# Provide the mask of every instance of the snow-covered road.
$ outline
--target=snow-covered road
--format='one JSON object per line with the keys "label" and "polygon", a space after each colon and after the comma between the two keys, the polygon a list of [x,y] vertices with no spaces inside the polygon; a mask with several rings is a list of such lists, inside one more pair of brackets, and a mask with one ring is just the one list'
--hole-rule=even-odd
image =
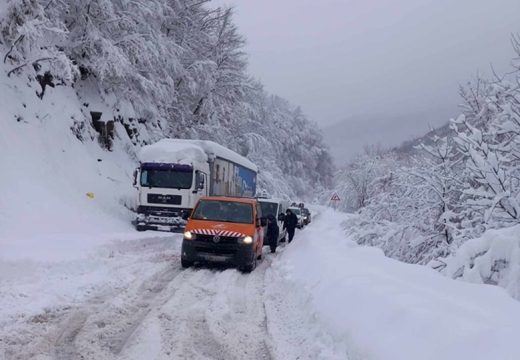
{"label": "snow-covered road", "polygon": [[359,247],[342,236],[341,222],[347,215],[323,209],[310,226],[296,235],[295,241],[275,255],[264,253],[264,259],[252,274],[242,274],[234,269],[201,267],[183,270],[179,263],[181,236],[146,232],[143,239],[130,234],[125,241],[113,241],[77,258],[48,262],[29,260],[0,260],[0,360],[103,359],[133,360],[168,359],[284,359],[417,360],[441,358],[445,360],[486,359],[517,360],[520,356],[515,337],[520,333],[520,304],[508,297],[502,289],[453,281],[427,268],[403,264],[384,257],[377,249]]}
{"label": "snow-covered road", "polygon": [[[275,315],[290,305],[283,288],[266,291],[266,272],[275,257],[265,253],[264,259],[252,274],[243,274],[233,269],[204,267],[182,270],[179,259],[180,235],[115,242],[100,248],[85,258],[55,263],[36,263],[31,261],[1,262],[4,271],[0,288],[0,359],[85,359],[282,359],[275,353],[278,342],[272,340],[272,332],[281,333],[294,331],[280,317],[268,319],[267,308]],[[303,359],[313,359],[316,352],[296,342],[313,340],[300,337],[281,346],[282,354],[289,345],[295,347],[291,352]],[[297,325],[299,316],[290,320]],[[294,311],[291,316],[298,316],[300,312]]]}
{"label": "snow-covered road", "polygon": [[[2,312],[0,332],[0,358],[13,359],[271,359],[264,302],[264,276],[271,260],[267,259],[249,276],[232,269],[217,269],[201,268],[182,270],[178,256],[180,235],[174,236],[119,242],[99,250],[97,254],[79,263],[40,265],[40,271],[46,271],[45,279],[32,280],[32,276],[2,281]],[[92,281],[88,284],[83,280],[84,276]],[[40,296],[49,300],[43,304]]]}

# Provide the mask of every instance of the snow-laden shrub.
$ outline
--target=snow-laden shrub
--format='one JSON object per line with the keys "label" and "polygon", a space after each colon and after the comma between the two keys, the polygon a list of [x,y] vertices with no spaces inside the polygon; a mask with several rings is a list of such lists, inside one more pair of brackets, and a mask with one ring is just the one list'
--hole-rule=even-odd
{"label": "snow-laden shrub", "polygon": [[442,256],[446,256],[450,250],[450,245],[444,242],[439,242],[435,237],[428,237],[417,228],[411,225],[406,225],[384,220],[376,221],[370,220],[363,216],[357,215],[350,218],[342,224],[347,237],[362,245],[378,247],[383,250],[386,256],[405,262],[410,263],[426,264],[432,260]]}
{"label": "snow-laden shrub", "polygon": [[513,227],[497,230],[490,230],[486,232],[479,238],[468,240],[457,249],[455,253],[450,256],[433,261],[430,265],[434,267],[443,267],[442,272],[448,276],[470,282],[497,285],[503,287],[516,299],[520,300],[520,226]]}

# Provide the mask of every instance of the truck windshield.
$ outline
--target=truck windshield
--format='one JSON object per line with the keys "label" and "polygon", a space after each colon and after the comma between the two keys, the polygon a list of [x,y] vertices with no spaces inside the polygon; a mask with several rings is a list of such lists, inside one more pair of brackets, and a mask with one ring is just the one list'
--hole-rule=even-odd
{"label": "truck windshield", "polygon": [[253,224],[253,212],[251,204],[227,201],[207,200],[201,200],[193,212],[192,219],[199,220],[216,221],[236,223]]}
{"label": "truck windshield", "polygon": [[169,169],[159,170],[143,169],[141,172],[141,176],[140,180],[141,186],[145,187],[160,188],[165,188],[188,189],[192,187],[193,175],[193,170],[188,171],[184,170],[179,170]]}
{"label": "truck windshield", "polygon": [[262,212],[262,216],[266,217],[269,215],[273,215],[276,219],[277,215],[278,203],[266,202],[260,201],[261,208]]}

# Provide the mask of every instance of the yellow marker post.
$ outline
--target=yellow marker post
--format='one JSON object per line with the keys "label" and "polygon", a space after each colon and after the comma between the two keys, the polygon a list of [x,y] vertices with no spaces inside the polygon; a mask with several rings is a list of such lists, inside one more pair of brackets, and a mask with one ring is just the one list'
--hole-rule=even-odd
{"label": "yellow marker post", "polygon": [[86,195],[89,199],[94,199],[94,193],[92,192],[87,192]]}

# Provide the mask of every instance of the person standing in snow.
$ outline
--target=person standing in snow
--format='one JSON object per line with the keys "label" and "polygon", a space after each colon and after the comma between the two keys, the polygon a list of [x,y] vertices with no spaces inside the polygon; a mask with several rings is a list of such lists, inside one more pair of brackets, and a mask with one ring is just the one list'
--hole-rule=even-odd
{"label": "person standing in snow", "polygon": [[277,245],[279,233],[279,228],[276,220],[274,216],[275,215],[269,214],[267,217],[268,224],[267,227],[267,241],[270,247],[271,253],[275,253]]}
{"label": "person standing in snow", "polygon": [[283,228],[287,230],[288,236],[288,242],[290,243],[293,239],[295,232],[296,227],[298,223],[298,219],[296,215],[289,209],[287,209],[285,218],[284,219],[284,223]]}

